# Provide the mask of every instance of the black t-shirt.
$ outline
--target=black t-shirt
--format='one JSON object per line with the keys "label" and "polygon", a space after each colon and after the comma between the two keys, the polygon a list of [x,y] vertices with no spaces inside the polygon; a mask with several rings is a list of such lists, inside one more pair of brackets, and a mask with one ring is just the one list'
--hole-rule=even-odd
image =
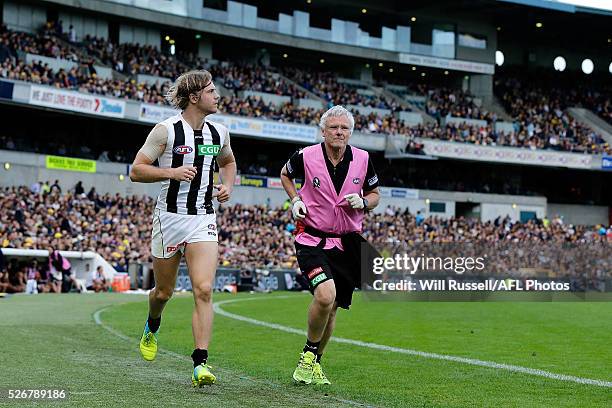
{"label": "black t-shirt", "polygon": [[[328,171],[337,193],[339,195],[348,172],[349,166],[353,158],[353,154],[351,146],[347,145],[343,158],[338,165],[334,167],[327,155],[323,142],[319,145],[321,147]],[[301,150],[294,153],[286,164],[287,171],[289,178],[303,180],[305,176],[304,161],[302,152]],[[377,175],[370,159],[368,159],[368,164],[366,176],[363,187],[364,192],[368,192],[374,190],[379,184]]]}

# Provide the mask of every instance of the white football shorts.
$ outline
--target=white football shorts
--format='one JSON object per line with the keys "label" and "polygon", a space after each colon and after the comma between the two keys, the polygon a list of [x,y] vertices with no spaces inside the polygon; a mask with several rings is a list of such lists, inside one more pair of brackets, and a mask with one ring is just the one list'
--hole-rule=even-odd
{"label": "white football shorts", "polygon": [[151,255],[157,258],[170,258],[178,252],[184,253],[185,245],[189,243],[200,242],[218,242],[216,219],[216,214],[192,215],[177,214],[155,209],[153,219],[151,246]]}

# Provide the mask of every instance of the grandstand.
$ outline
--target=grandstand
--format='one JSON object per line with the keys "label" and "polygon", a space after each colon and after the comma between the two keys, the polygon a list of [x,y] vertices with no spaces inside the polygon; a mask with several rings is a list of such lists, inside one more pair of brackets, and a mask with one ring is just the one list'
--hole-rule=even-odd
{"label": "grandstand", "polygon": [[[158,0],[2,0],[0,34],[0,107],[4,121],[0,133],[0,245],[5,260],[0,263],[0,293],[26,293],[29,280],[36,279],[39,292],[59,291],[48,266],[48,249],[59,249],[72,263],[75,274],[73,291],[97,290],[140,291],[153,287],[150,247],[150,222],[159,185],[130,182],[130,165],[153,125],[177,113],[164,97],[177,75],[196,68],[210,71],[221,98],[215,120],[229,128],[238,170],[231,202],[217,206],[220,246],[216,289],[234,291],[298,290],[303,287],[292,238],[297,227],[278,174],[295,150],[320,142],[319,118],[331,106],[341,104],[355,115],[355,129],[350,144],[368,151],[381,183],[381,204],[365,219],[363,235],[379,248],[405,244],[480,244],[583,245],[597,249],[599,264],[588,272],[570,268],[570,251],[555,264],[583,291],[612,292],[612,271],[606,251],[612,243],[612,44],[611,11],[551,0],[395,1],[318,0],[276,2],[209,0],[200,1]],[[347,393],[356,392],[366,404],[397,405],[432,402],[365,395],[348,387],[338,394],[338,406],[347,403]],[[192,288],[182,264],[176,290]],[[493,401],[462,399],[456,406],[493,405]],[[610,398],[590,395],[596,405],[606,406]],[[542,398],[535,405],[554,405],[564,401]],[[103,285],[95,280],[100,266],[106,279]],[[453,401],[435,400],[433,406],[451,406]],[[514,405],[532,403],[526,396]],[[570,403],[589,406],[578,398]],[[577,374],[590,378],[588,369]]]}
{"label": "grandstand", "polygon": [[[610,173],[602,169],[611,151],[609,74],[598,59],[597,69],[590,75],[578,72],[573,61],[565,72],[556,71],[545,53],[528,52],[531,45],[521,33],[502,23],[526,8],[499,3],[483,28],[464,29],[450,43],[443,30],[435,28],[436,17],[422,10],[425,22],[403,24],[401,15],[393,21],[382,6],[364,9],[397,28],[383,28],[380,39],[372,35],[381,25],[364,22],[357,31],[339,15],[328,31],[315,18],[320,4],[283,9],[236,3],[226,9],[214,2],[199,11],[176,5],[156,16],[165,22],[185,12],[229,27],[226,35],[211,34],[208,28],[190,31],[171,24],[143,26],[144,20],[116,19],[117,13],[130,17],[135,9],[101,2],[102,12],[93,20],[89,10],[47,2],[22,4],[6,0],[3,4],[0,50],[3,111],[18,120],[8,122],[0,135],[6,171],[2,185],[32,187],[36,183],[58,179],[65,191],[81,180],[98,188],[97,194],[118,194],[133,201],[132,194],[154,196],[157,187],[130,183],[125,165],[131,162],[151,123],[173,113],[163,97],[173,79],[188,68],[210,69],[222,96],[218,119],[233,130],[240,175],[234,204],[263,204],[255,189],[267,185],[263,201],[274,207],[285,201],[276,174],[294,149],[318,140],[316,125],[323,110],[334,104],[344,104],[357,116],[353,144],[369,150],[385,186],[381,209],[391,206],[446,219],[475,219],[483,223],[507,217],[514,222],[560,216],[567,222],[597,228],[610,226]],[[64,172],[37,159],[43,154],[75,158],[96,169],[89,173]],[[296,35],[299,41],[288,48],[280,42],[244,36],[244,30],[278,31],[279,35]],[[547,10],[549,22],[535,49],[545,43],[566,15]],[[138,263],[149,261],[146,249],[140,248],[127,258]],[[127,270],[127,259],[110,258],[117,270]],[[337,55],[326,53],[326,38],[339,46]],[[366,57],[368,50],[380,49],[378,61]],[[89,246],[106,258],[115,251]],[[269,261],[250,256],[249,266]],[[428,55],[429,62],[415,60],[417,55]],[[518,55],[527,51],[530,61],[524,62]],[[505,50],[505,61],[499,61],[499,49]],[[596,46],[590,54],[592,59],[599,56]],[[76,235],[58,228],[59,234]],[[66,241],[64,250],[74,249]],[[401,62],[393,62],[393,52]]]}

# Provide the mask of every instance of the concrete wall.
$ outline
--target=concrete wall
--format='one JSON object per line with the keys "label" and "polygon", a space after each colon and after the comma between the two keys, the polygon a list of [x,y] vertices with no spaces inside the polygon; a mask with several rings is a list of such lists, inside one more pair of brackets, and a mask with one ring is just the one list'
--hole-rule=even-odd
{"label": "concrete wall", "polygon": [[46,12],[45,8],[19,2],[5,1],[4,4],[2,17],[3,21],[9,29],[18,31],[35,32],[43,26],[46,22]]}
{"label": "concrete wall", "polygon": [[204,36],[199,40],[198,47],[198,56],[203,59],[208,59],[208,60],[212,59],[212,41],[209,36]]}
{"label": "concrete wall", "polygon": [[68,71],[73,68],[78,67],[78,63],[64,59],[60,58],[54,58],[43,56],[37,54],[33,54],[27,53],[25,57],[26,63],[31,64],[31,63],[40,61],[43,64],[48,64],[51,69],[55,72],[59,71],[61,69]]}
{"label": "concrete wall", "polygon": [[268,93],[252,91],[242,91],[238,93],[243,99],[250,96],[259,97],[267,104],[272,104],[278,106],[291,102],[291,96],[285,96]]}
{"label": "concrete wall", "polygon": [[[421,198],[421,193],[418,199],[408,199],[392,197],[381,197],[380,204],[374,211],[378,213],[383,212],[388,206],[403,209],[407,208],[411,214],[415,214],[420,211],[425,216],[433,216],[444,219],[447,219],[455,216],[456,210],[455,201],[447,199],[439,199],[433,200],[425,198]],[[430,212],[430,204],[433,203],[445,203],[445,212]]]}
{"label": "concrete wall", "polygon": [[142,74],[138,74],[136,77],[137,82],[139,83],[143,82],[152,85],[157,84],[155,83],[161,84],[168,81],[172,81],[172,79],[163,77],[150,75]]}
{"label": "concrete wall", "polygon": [[67,33],[71,24],[74,27],[77,41],[81,41],[87,34],[106,39],[108,38],[108,22],[98,16],[95,18],[92,16],[87,16],[80,14],[75,14],[63,12],[59,12],[59,20],[62,21],[63,29]]}
{"label": "concrete wall", "polygon": [[123,24],[120,25],[119,40],[119,44],[128,43],[138,43],[142,45],[150,45],[160,49],[161,45],[161,35],[159,29],[147,28],[140,26],[134,26]]}
{"label": "concrete wall", "polygon": [[322,109],[325,107],[324,103],[320,100],[305,98],[300,98],[298,101],[298,106],[302,108]]}
{"label": "concrete wall", "polygon": [[495,61],[495,52],[497,49],[497,32],[495,27],[490,24],[488,24],[476,21],[469,21],[465,19],[458,19],[457,28],[457,33],[467,33],[485,37],[487,41],[487,49],[482,49],[460,46],[457,43],[456,54],[456,58],[462,60],[474,61],[493,64]]}
{"label": "concrete wall", "polygon": [[501,132],[510,133],[514,131],[514,126],[512,122],[504,122],[499,121],[495,122],[495,129],[497,132]]}
{"label": "concrete wall", "polygon": [[470,76],[469,89],[472,94],[481,98],[488,102],[493,96],[493,75],[478,75],[474,74]]}
{"label": "concrete wall", "polygon": [[418,125],[423,123],[423,117],[420,113],[414,112],[410,112],[403,111],[399,112],[399,118],[404,121],[408,125],[413,126]]}
{"label": "concrete wall", "polygon": [[592,225],[602,224],[605,225],[612,225],[612,219],[610,216],[610,208],[605,206],[597,206],[575,205],[553,203],[549,203],[548,208],[548,216],[553,217],[558,214],[563,217],[565,223],[571,224]]}
{"label": "concrete wall", "polygon": [[456,117],[446,117],[443,121],[444,124],[449,124],[453,123],[457,124],[466,123],[469,125],[474,126],[485,126],[487,125],[487,121],[483,120],[464,118]]}
{"label": "concrete wall", "polygon": [[546,206],[544,205],[539,206],[533,205],[506,204],[486,203],[482,203],[480,206],[480,220],[484,222],[491,221],[499,217],[511,216],[509,217],[514,221],[519,221],[521,212],[535,212],[538,219],[539,218],[543,218],[546,214]]}
{"label": "concrete wall", "polygon": [[[50,68],[54,71],[59,71],[59,69],[63,69],[67,71],[75,67],[79,67],[79,64],[75,62],[64,59],[58,58],[53,58],[34,54],[26,53],[25,56],[26,63],[30,64],[30,63],[39,61],[44,64],[48,64]],[[98,65],[94,65],[98,77],[105,79],[113,79],[111,68]]]}
{"label": "concrete wall", "polygon": [[108,67],[98,66],[100,65],[94,65],[96,72],[97,77],[99,78],[112,80],[113,78],[113,69]]}
{"label": "concrete wall", "polygon": [[383,117],[387,115],[391,114],[391,110],[387,109],[383,109],[363,106],[359,105],[346,105],[347,109],[352,111],[353,110],[357,111],[362,115],[368,115],[372,113],[374,113]]}

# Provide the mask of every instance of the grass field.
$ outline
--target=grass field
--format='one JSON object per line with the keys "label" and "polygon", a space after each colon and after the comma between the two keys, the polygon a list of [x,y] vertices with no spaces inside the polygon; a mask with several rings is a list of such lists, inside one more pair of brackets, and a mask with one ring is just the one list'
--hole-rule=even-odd
{"label": "grass field", "polygon": [[[280,293],[271,295],[216,295],[215,300],[226,315],[216,314],[210,362],[220,382],[212,387],[192,389],[190,383],[192,341],[190,328],[192,300],[188,295],[176,296],[169,304],[164,315],[159,343],[164,350],[152,364],[141,361],[137,346],[146,314],[146,297],[138,295],[59,295],[15,296],[0,300],[0,389],[4,388],[0,405],[12,405],[6,398],[6,388],[63,388],[68,390],[68,401],[47,402],[43,405],[88,407],[129,406],[243,406],[258,407],[287,406],[413,406],[422,407],[527,406],[612,407],[612,303],[424,303],[368,302],[356,296],[351,312],[339,311],[337,337],[398,348],[389,350],[372,349],[365,344],[331,343],[322,362],[333,385],[325,389],[295,386],[289,381],[304,339],[304,335],[289,332],[292,328],[303,330],[309,295]],[[460,361],[450,361],[399,352],[406,349],[531,368],[550,373],[599,380],[604,385],[580,384],[570,379],[561,379],[510,371],[502,367],[483,367]],[[280,330],[257,325],[252,321],[236,320],[236,316],[279,325]],[[13,405],[26,406],[33,403],[22,401]]]}

